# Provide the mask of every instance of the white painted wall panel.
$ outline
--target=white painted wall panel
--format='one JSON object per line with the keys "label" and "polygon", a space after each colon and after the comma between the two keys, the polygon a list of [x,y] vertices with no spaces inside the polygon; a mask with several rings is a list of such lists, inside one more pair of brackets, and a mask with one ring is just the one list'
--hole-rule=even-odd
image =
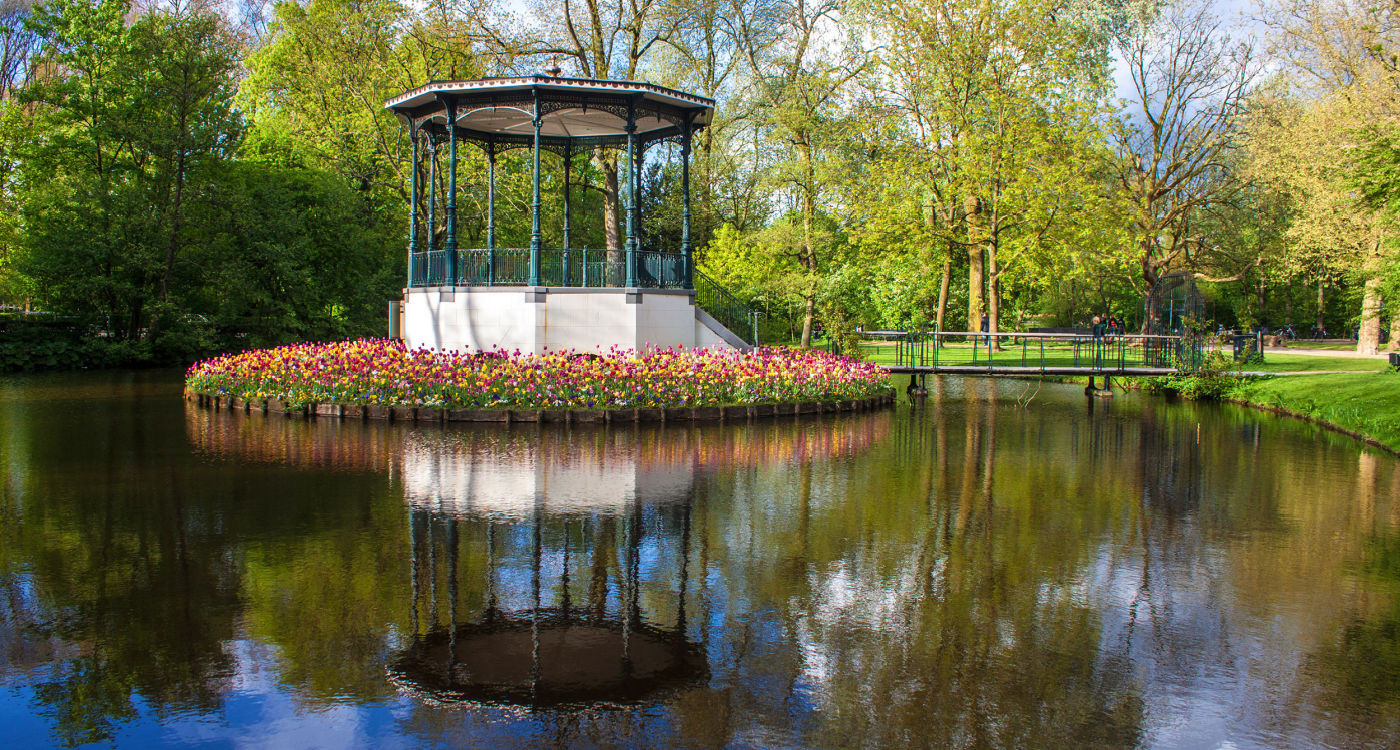
{"label": "white painted wall panel", "polygon": [[636,349],[646,346],[731,347],[697,318],[689,295],[641,292],[640,302],[630,303],[621,289],[582,293],[554,291],[543,294],[540,302],[528,301],[530,295],[522,288],[481,291],[456,290],[451,292],[412,290],[406,295],[402,327],[405,343],[414,348],[422,346],[439,349],[503,349],[537,353],[568,348],[582,351],[607,350],[613,346]]}

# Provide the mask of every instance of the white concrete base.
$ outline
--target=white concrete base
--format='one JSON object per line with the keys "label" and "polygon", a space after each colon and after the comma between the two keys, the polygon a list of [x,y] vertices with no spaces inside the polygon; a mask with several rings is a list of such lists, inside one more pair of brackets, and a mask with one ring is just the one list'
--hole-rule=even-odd
{"label": "white concrete base", "polygon": [[570,349],[582,351],[606,351],[615,346],[626,349],[673,346],[734,348],[744,343],[694,306],[694,291],[682,290],[545,288],[518,287],[427,287],[406,289],[400,328],[407,346],[457,350],[494,348],[532,353]]}
{"label": "white concrete base", "polygon": [[410,507],[451,516],[478,515],[529,519],[534,513],[623,515],[637,504],[658,505],[690,500],[696,470],[694,449],[663,451],[665,447],[691,448],[684,437],[667,442],[558,440],[538,436],[525,440],[513,440],[501,433],[503,450],[493,450],[469,440],[440,439],[442,434],[413,433],[394,456]]}

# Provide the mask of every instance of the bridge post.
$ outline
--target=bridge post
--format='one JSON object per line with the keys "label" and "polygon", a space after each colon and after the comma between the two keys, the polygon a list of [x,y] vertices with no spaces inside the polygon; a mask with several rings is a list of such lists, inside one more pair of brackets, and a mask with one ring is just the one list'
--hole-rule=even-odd
{"label": "bridge post", "polygon": [[920,372],[911,374],[911,380],[906,392],[911,400],[917,399],[921,400],[927,397],[926,373]]}

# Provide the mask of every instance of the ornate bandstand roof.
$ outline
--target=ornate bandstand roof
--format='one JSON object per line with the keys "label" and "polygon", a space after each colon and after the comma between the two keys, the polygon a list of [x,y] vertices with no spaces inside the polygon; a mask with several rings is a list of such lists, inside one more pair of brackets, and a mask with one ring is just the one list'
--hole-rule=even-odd
{"label": "ornate bandstand roof", "polygon": [[708,669],[703,647],[689,641],[683,633],[644,623],[623,624],[620,618],[600,619],[581,611],[570,618],[555,610],[504,617],[498,612],[496,620],[433,631],[398,653],[388,670],[390,681],[406,692],[435,704],[499,704],[536,707],[629,702],[704,682]]}
{"label": "ornate bandstand roof", "polygon": [[541,117],[541,145],[552,149],[625,144],[629,114],[635,124],[637,138],[643,142],[679,137],[688,125],[692,132],[708,125],[713,114],[714,100],[643,82],[596,80],[539,75],[523,77],[431,82],[387,100],[385,106],[415,127],[425,128],[431,133],[445,133],[449,121],[456,124],[458,137],[487,146],[507,148],[533,144],[536,111]]}

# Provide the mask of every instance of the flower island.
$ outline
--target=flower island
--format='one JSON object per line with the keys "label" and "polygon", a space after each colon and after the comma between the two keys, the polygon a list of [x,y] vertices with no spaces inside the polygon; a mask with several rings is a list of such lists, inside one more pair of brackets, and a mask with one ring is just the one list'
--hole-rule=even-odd
{"label": "flower island", "polygon": [[196,363],[186,373],[186,397],[217,408],[327,416],[426,421],[604,421],[721,419],[868,409],[891,403],[895,395],[888,373],[880,366],[822,352],[770,347],[749,350],[669,348],[621,349],[592,353],[569,350],[532,355],[498,350],[447,351],[408,347],[399,340],[363,339],[338,343],[298,344],[222,356]]}

